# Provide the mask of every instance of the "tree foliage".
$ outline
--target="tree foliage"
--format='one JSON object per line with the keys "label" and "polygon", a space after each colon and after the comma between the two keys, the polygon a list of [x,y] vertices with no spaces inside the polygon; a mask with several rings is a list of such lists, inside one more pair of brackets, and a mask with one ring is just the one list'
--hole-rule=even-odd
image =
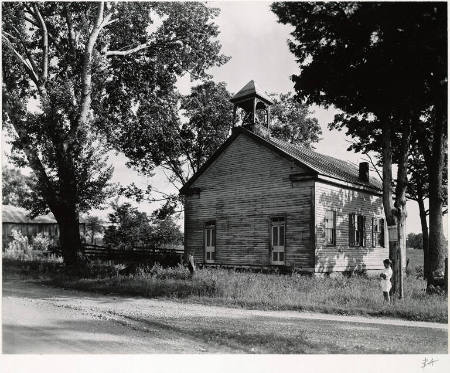
{"label": "tree foliage", "polygon": [[313,147],[313,144],[318,142],[322,133],[320,126],[317,119],[311,116],[312,112],[309,106],[300,102],[290,93],[286,94],[282,94],[274,98],[274,103],[271,109],[271,113],[272,121],[270,125],[270,131],[271,135],[282,140],[295,144],[300,144],[307,147]]}
{"label": "tree foliage", "polygon": [[171,244],[181,244],[183,236],[179,228],[170,217],[165,219],[152,219],[148,217],[146,213],[140,211],[128,203],[122,204],[113,204],[113,212],[108,216],[111,224],[105,231],[104,240],[105,244],[116,248],[125,249],[129,249],[141,247],[150,248],[158,248],[164,245]]}
{"label": "tree foliage", "polygon": [[104,232],[104,228],[102,224],[101,219],[97,216],[88,216],[85,220],[86,233],[86,237],[92,245],[93,244],[95,243],[95,239],[97,234],[101,234]]}
{"label": "tree foliage", "polygon": [[160,167],[168,173],[169,181],[179,188],[198,170],[203,163],[220,145],[227,137],[232,120],[232,107],[229,101],[230,96],[224,83],[216,83],[208,81],[194,87],[189,95],[185,96],[177,95],[172,95],[166,103],[166,107],[161,109],[164,114],[158,113],[154,110],[142,112],[134,126],[121,125],[116,127],[112,143],[129,158],[129,164],[148,176],[155,167]]}
{"label": "tree foliage", "polygon": [[419,249],[421,250],[423,247],[423,238],[422,233],[417,233],[419,234],[413,233],[409,233],[407,237],[407,239],[406,244],[408,248]]}
{"label": "tree foliage", "polygon": [[441,68],[446,58],[440,53],[445,45],[445,35],[438,31],[445,29],[446,13],[444,4],[416,3],[412,4],[392,3],[315,3],[276,3],[271,6],[281,23],[289,23],[295,27],[289,46],[301,65],[301,74],[294,76],[295,88],[299,96],[306,98],[315,103],[325,105],[334,105],[348,114],[366,115],[370,113],[377,115],[391,109],[389,114],[406,115],[418,105],[420,110],[430,105],[437,99],[442,99],[433,88],[441,88],[441,81],[446,78],[446,72]]}
{"label": "tree foliage", "polygon": [[29,199],[32,192],[33,183],[31,177],[26,176],[21,173],[19,169],[9,168],[3,164],[2,171],[2,205],[11,205],[15,206],[24,207]]}

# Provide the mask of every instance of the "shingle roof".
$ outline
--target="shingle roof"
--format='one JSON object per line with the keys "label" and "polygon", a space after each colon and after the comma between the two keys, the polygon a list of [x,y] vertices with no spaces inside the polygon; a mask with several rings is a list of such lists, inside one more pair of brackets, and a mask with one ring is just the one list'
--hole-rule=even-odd
{"label": "shingle roof", "polygon": [[226,141],[202,166],[188,181],[180,190],[183,195],[193,183],[234,140],[241,133],[245,134],[271,149],[278,152],[279,154],[297,162],[318,173],[318,174],[350,183],[364,186],[373,189],[377,192],[381,192],[382,188],[381,182],[377,179],[373,177],[369,177],[369,182],[364,182],[359,179],[359,166],[347,161],[344,161],[330,156],[321,154],[303,146],[294,145],[278,139],[272,138],[264,138],[242,127],[234,127],[231,135]]}
{"label": "shingle roof", "polygon": [[28,216],[29,212],[23,208],[9,205],[2,205],[2,223],[18,223],[41,224],[55,224],[57,223],[52,213],[44,216],[39,216],[31,220]]}
{"label": "shingle roof", "polygon": [[238,101],[243,98],[251,96],[258,96],[269,103],[269,105],[273,103],[269,96],[253,81],[255,80],[251,80],[240,90],[232,97],[230,101],[233,102]]}
{"label": "shingle roof", "polygon": [[342,160],[326,155],[318,153],[304,146],[294,145],[278,139],[271,138],[263,140],[270,142],[284,152],[288,154],[307,166],[320,174],[355,184],[364,185],[374,188],[381,189],[382,185],[380,181],[374,177],[370,177],[368,182],[364,182],[359,179],[359,166],[347,161]]}

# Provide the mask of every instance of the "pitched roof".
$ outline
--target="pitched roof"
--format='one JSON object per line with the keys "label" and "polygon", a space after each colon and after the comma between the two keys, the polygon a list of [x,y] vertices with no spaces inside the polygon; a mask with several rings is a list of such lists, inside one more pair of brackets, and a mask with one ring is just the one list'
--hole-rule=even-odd
{"label": "pitched roof", "polygon": [[230,102],[235,102],[245,98],[253,96],[257,96],[262,99],[266,101],[270,104],[273,104],[273,102],[269,97],[254,81],[255,80],[251,80],[240,90],[231,98]]}
{"label": "pitched roof", "polygon": [[326,155],[318,153],[304,146],[294,145],[278,139],[273,138],[269,139],[263,139],[273,144],[302,163],[320,174],[347,182],[360,185],[364,185],[372,188],[381,189],[382,185],[380,181],[374,177],[370,177],[368,182],[361,181],[359,178],[359,165],[346,161],[342,160]]}
{"label": "pitched roof", "polygon": [[37,218],[32,219],[28,216],[29,212],[23,208],[10,205],[2,205],[2,223],[18,223],[41,224],[57,224],[56,220],[51,213],[47,215],[41,216],[35,217]]}
{"label": "pitched roof", "polygon": [[352,163],[329,156],[318,153],[306,147],[291,144],[281,140],[273,138],[268,139],[260,136],[242,127],[234,127],[231,135],[219,148],[186,183],[180,190],[183,195],[193,183],[234,140],[240,134],[244,134],[250,137],[286,158],[297,163],[301,166],[305,166],[318,174],[346,182],[364,186],[374,190],[376,192],[381,192],[383,184],[374,177],[370,177],[369,182],[364,182],[359,179],[359,166]]}

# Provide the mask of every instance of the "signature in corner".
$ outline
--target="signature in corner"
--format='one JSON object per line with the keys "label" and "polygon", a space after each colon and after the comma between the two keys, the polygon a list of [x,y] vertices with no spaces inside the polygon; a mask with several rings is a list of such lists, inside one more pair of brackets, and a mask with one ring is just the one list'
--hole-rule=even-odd
{"label": "signature in corner", "polygon": [[435,363],[439,361],[436,358],[436,360],[432,358],[431,359],[425,358],[424,358],[422,362],[422,366],[420,367],[424,368],[431,365],[432,366],[434,366]]}

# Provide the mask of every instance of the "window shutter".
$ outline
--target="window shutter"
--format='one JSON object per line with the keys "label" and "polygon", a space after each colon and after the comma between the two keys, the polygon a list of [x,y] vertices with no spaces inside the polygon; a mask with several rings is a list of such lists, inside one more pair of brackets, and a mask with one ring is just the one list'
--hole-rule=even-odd
{"label": "window shutter", "polygon": [[381,247],[384,247],[384,219],[380,219],[379,222],[380,229],[379,240],[380,241],[379,244]]}
{"label": "window shutter", "polygon": [[362,246],[366,247],[366,216],[362,216]]}
{"label": "window shutter", "polygon": [[349,246],[354,246],[354,214],[349,214]]}
{"label": "window shutter", "polygon": [[332,240],[334,245],[336,244],[337,240],[336,235],[337,237],[337,229],[336,218],[337,212],[335,211],[333,211],[333,235]]}
{"label": "window shutter", "polygon": [[372,217],[371,222],[371,233],[372,247],[376,247],[376,241],[375,224],[375,219],[376,218]]}

